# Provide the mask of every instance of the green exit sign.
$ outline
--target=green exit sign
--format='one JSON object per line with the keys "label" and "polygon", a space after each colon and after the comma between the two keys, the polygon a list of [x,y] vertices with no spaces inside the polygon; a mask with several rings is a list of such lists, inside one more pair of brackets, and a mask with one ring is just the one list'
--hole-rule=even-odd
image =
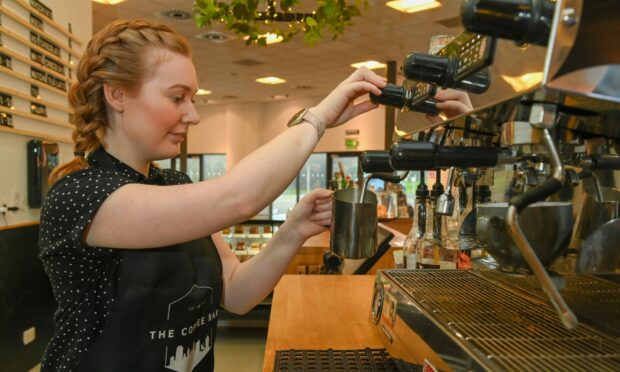
{"label": "green exit sign", "polygon": [[346,138],[345,141],[345,147],[348,149],[357,149],[358,145],[359,145],[359,141],[358,139],[354,139]]}

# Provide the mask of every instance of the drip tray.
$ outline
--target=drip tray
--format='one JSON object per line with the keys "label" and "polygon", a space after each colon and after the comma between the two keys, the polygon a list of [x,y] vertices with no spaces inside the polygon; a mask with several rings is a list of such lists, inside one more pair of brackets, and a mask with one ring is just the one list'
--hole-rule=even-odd
{"label": "drip tray", "polygon": [[[384,274],[392,280],[433,325],[444,335],[448,335],[457,348],[465,352],[484,369],[497,370],[574,370],[587,371],[620,370],[620,339],[582,322],[576,329],[570,331],[563,327],[556,313],[549,303],[506,284],[486,278],[478,272],[455,270],[385,270]],[[442,345],[433,345],[431,340],[424,340],[434,349],[439,350]],[[415,331],[417,327],[414,319],[410,325]],[[425,333],[418,333],[423,339]]]}
{"label": "drip tray", "polygon": [[[620,338],[620,284],[612,281],[588,275],[564,274],[561,279],[564,282],[560,289],[560,293],[570,308],[578,317],[579,321],[585,321]],[[481,272],[485,276],[500,281],[537,297],[543,301],[548,302],[548,298],[541,288],[536,278],[531,275],[514,275],[506,274],[493,270],[486,270]]]}
{"label": "drip tray", "polygon": [[421,366],[413,365],[392,359],[385,349],[371,349],[367,348],[356,350],[335,350],[331,349],[315,350],[280,350],[276,351],[274,366],[274,371],[374,371],[413,371],[411,372],[423,371]]}

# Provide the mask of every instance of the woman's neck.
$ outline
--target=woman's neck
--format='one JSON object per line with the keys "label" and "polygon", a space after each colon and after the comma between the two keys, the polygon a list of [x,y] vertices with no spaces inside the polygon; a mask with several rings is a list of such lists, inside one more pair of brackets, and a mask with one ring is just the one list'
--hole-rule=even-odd
{"label": "woman's neck", "polygon": [[106,149],[107,152],[116,158],[129,166],[146,177],[148,177],[151,161],[143,158],[137,154],[135,150],[132,151],[130,144],[123,144],[113,140],[114,141],[106,141],[107,146]]}

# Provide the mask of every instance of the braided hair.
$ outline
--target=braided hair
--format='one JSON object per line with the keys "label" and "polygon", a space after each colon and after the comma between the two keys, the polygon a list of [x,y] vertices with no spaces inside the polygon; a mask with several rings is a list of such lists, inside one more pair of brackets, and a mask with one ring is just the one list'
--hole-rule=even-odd
{"label": "braided hair", "polygon": [[72,84],[68,96],[69,102],[73,110],[73,123],[75,127],[72,134],[74,145],[74,159],[56,168],[49,176],[49,185],[53,184],[65,176],[79,170],[88,168],[89,164],[86,159],[86,154],[95,150],[103,144],[103,139],[109,126],[105,98],[103,88],[104,83],[129,90],[136,90],[148,76],[154,72],[157,62],[144,60],[147,51],[152,48],[161,48],[190,57],[191,51],[189,44],[183,36],[166,25],[153,23],[142,19],[120,20],[112,22],[96,33],[88,44],[76,70],[77,81]]}

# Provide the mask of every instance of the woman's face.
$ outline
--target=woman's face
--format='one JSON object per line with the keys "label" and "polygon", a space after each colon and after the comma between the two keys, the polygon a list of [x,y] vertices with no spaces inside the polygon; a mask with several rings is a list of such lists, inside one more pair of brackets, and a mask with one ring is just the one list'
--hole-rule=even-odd
{"label": "woman's face", "polygon": [[153,160],[175,157],[179,151],[179,144],[185,140],[190,125],[198,124],[199,118],[194,106],[193,99],[197,89],[197,80],[194,66],[190,58],[164,49],[153,49],[148,51],[144,60],[154,64],[154,68],[145,80],[139,90],[127,95],[123,116],[122,130],[132,146],[146,159]]}

